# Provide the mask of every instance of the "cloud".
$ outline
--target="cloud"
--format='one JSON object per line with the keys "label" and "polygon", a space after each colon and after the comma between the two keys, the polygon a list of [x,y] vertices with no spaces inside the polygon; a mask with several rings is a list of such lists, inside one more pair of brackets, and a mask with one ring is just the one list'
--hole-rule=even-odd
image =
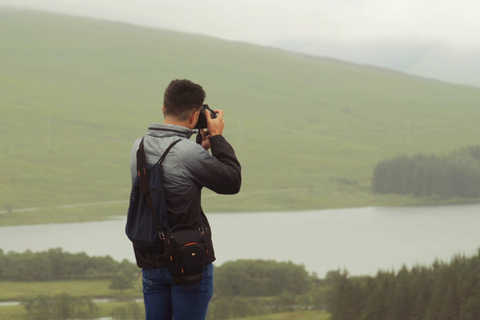
{"label": "cloud", "polygon": [[188,0],[176,1],[140,0],[134,1],[116,0],[0,0],[0,4],[6,4],[33,7],[73,14],[78,14],[118,20],[177,30],[211,35],[230,40],[238,40],[266,44],[284,38],[296,38],[309,40],[320,39],[348,41],[359,39],[390,38],[414,38],[420,40],[435,39],[457,44],[477,43],[480,32],[480,23],[475,10],[478,6],[474,0],[459,0],[454,2],[443,0],[432,2],[413,0],[299,0],[295,1],[279,0],[231,0],[227,1],[215,0]]}
{"label": "cloud", "polygon": [[0,0],[0,4],[38,8],[50,11],[87,16],[213,36],[228,40],[241,41],[356,62],[380,66],[424,76],[438,77],[443,80],[461,82],[468,78],[468,83],[480,86],[479,59],[473,55],[479,53],[480,23],[477,0],[458,0],[454,2],[445,0],[430,1],[410,0],[261,0],[201,0],[169,0],[165,1],[149,0]]}

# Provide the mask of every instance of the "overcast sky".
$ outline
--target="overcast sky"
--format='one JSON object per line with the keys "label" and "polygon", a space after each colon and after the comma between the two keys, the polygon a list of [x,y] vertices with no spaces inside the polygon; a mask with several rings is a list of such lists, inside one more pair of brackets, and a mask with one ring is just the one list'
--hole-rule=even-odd
{"label": "overcast sky", "polygon": [[209,35],[229,40],[242,41],[361,63],[371,64],[459,83],[468,83],[480,86],[480,0],[433,0],[267,0],[179,0],[173,1],[151,0],[0,0],[0,4],[29,7],[129,22],[138,24]]}

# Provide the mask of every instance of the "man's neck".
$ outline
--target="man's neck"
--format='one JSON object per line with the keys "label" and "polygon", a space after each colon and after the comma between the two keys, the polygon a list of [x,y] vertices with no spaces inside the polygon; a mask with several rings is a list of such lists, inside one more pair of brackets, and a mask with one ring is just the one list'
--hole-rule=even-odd
{"label": "man's neck", "polygon": [[177,121],[174,119],[165,118],[163,124],[167,125],[171,125],[182,126],[187,128],[191,130],[193,129],[193,126],[190,125],[189,121]]}

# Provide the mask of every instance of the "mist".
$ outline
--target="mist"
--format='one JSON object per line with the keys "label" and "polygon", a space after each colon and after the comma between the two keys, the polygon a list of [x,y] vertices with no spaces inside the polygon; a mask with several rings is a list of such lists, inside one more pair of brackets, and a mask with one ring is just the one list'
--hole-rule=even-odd
{"label": "mist", "polygon": [[[176,1],[50,0],[0,0],[1,131],[0,254],[1,280],[0,319],[7,318],[1,302],[17,302],[17,311],[38,319],[42,306],[58,306],[56,299],[77,307],[87,306],[85,298],[108,297],[103,317],[135,312],[136,319],[141,308],[141,276],[131,243],[125,235],[125,220],[131,191],[130,154],[134,140],[143,135],[151,122],[162,123],[162,92],[172,79],[190,79],[204,86],[207,96],[206,104],[225,111],[225,139],[231,143],[242,166],[242,190],[238,195],[221,196],[206,188],[202,189],[202,207],[214,232],[216,278],[224,280],[211,304],[212,319],[226,319],[235,314],[233,306],[256,313],[292,311],[311,314],[310,319],[342,318],[343,310],[360,315],[364,310],[349,310],[342,306],[388,305],[392,301],[418,301],[418,270],[423,270],[420,278],[431,283],[432,297],[444,297],[446,292],[458,292],[445,298],[465,312],[478,312],[479,293],[465,284],[476,284],[479,267],[478,246],[480,242],[480,156],[479,135],[480,101],[478,25],[473,2],[463,0],[454,4],[441,1],[429,6],[413,1],[270,1]],[[382,279],[407,279],[396,288],[413,288],[372,297],[357,280],[383,287]],[[239,293],[236,283],[266,290],[264,279],[273,278],[264,300],[257,292]],[[334,291],[350,280],[355,293],[342,297]],[[300,291],[276,285],[303,282]],[[42,296],[32,300],[34,292],[49,292],[48,304]],[[455,259],[451,266],[443,263],[457,254],[471,257]],[[268,277],[253,270],[265,263]],[[472,302],[454,300],[471,294]],[[419,310],[441,309],[434,303]],[[259,300],[269,301],[267,305],[256,305]],[[29,307],[18,307],[28,299]],[[341,309],[331,304],[341,302]]]}
{"label": "mist", "polygon": [[131,23],[141,25],[207,35],[231,41],[239,41],[277,48],[300,53],[332,58],[354,63],[382,67],[409,74],[453,83],[480,87],[480,47],[478,40],[480,33],[480,24],[475,14],[476,2],[468,0],[458,1],[453,4],[447,1],[437,2],[433,5],[412,0],[399,3],[395,1],[318,1],[304,0],[293,3],[286,1],[230,1],[226,3],[216,0],[198,2],[193,0],[179,2],[142,0],[134,4],[107,0],[99,1],[85,1],[73,0],[65,1],[49,0],[40,2],[31,0],[0,0],[0,5],[39,9],[49,11]]}
{"label": "mist", "polygon": [[451,83],[480,87],[480,47],[466,48],[460,45],[455,46],[437,41],[422,42],[411,40],[394,40],[382,39],[362,42],[358,41],[349,43],[329,42],[322,43],[316,42],[303,42],[293,39],[276,42],[273,46],[296,52],[322,57],[331,58],[363,65],[385,68],[408,74]]}

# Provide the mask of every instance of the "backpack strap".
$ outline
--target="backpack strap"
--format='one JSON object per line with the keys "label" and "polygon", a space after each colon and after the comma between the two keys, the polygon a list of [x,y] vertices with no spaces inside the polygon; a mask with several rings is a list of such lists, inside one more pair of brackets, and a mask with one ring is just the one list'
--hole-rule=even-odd
{"label": "backpack strap", "polygon": [[[136,153],[137,163],[137,169],[138,181],[140,192],[145,198],[151,211],[152,217],[155,227],[159,233],[160,237],[164,237],[162,228],[158,218],[155,213],[155,207],[154,207],[150,192],[150,177],[147,168],[146,158],[144,148],[144,136],[140,143],[139,148]],[[173,146],[183,139],[179,139],[175,141],[166,149],[157,163],[159,166]]]}
{"label": "backpack strap", "polygon": [[[165,150],[165,151],[162,155],[160,159],[158,160],[157,164],[159,165],[161,164],[168,153],[173,147],[176,144],[183,139],[179,139],[175,141]],[[142,141],[143,143],[143,138]]]}
{"label": "backpack strap", "polygon": [[144,149],[144,139],[143,137],[140,143],[139,148],[136,153],[137,164],[137,173],[139,188],[142,195],[145,195],[150,193],[150,189],[149,176],[147,169],[147,165],[146,160]]}

